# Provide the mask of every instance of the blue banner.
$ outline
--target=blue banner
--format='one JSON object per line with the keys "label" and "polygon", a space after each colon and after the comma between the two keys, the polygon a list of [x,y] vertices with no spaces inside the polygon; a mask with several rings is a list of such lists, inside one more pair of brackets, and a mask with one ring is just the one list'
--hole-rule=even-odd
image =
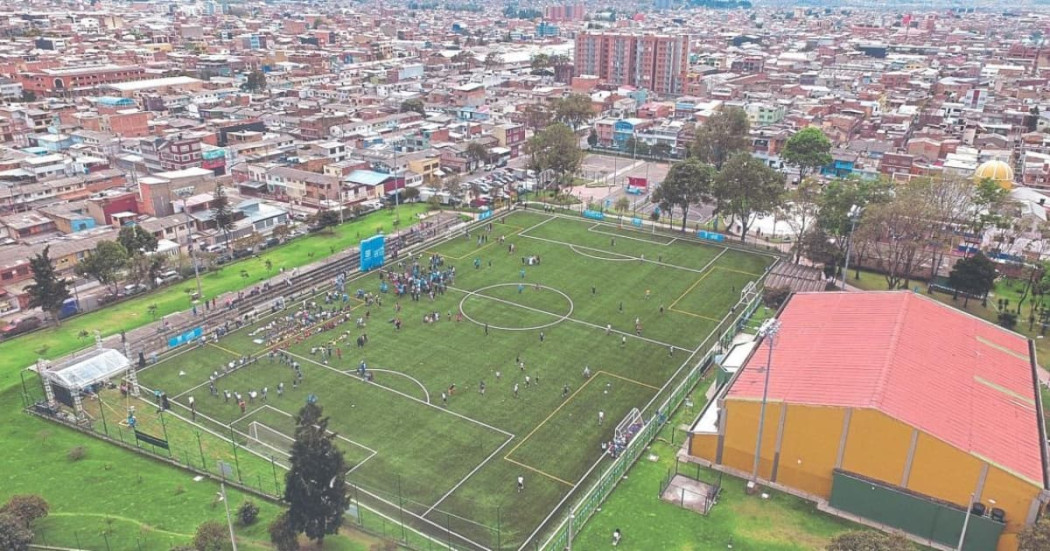
{"label": "blue banner", "polygon": [[723,234],[701,230],[696,234],[699,238],[713,241],[717,242],[721,242],[725,241],[725,235]]}
{"label": "blue banner", "polygon": [[635,217],[631,219],[631,224],[636,227],[640,227],[642,226],[642,222],[641,218]]}
{"label": "blue banner", "polygon": [[583,216],[587,218],[598,220],[604,220],[604,213],[600,211],[590,210],[583,211]]}
{"label": "blue banner", "polygon": [[479,213],[478,220],[481,221],[485,220],[492,217],[493,215],[493,211],[491,210],[487,210]]}
{"label": "blue banner", "polygon": [[642,195],[646,189],[632,186],[628,186],[626,189],[626,193],[632,195]]}
{"label": "blue banner", "polygon": [[202,327],[197,327],[178,335],[169,338],[168,342],[169,348],[174,348],[186,343],[193,342],[200,338],[203,334],[203,330]]}
{"label": "blue banner", "polygon": [[368,271],[383,265],[385,260],[385,235],[378,235],[362,241],[360,247],[360,271]]}

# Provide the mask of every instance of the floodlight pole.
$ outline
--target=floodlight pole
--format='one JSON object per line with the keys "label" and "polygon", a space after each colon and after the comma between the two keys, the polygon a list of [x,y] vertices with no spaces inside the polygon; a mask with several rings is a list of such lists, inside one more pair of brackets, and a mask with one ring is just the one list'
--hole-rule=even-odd
{"label": "floodlight pole", "polygon": [[229,530],[231,543],[233,551],[237,551],[237,547],[235,535],[230,514],[229,506],[225,490],[225,484],[220,482],[220,494],[224,504],[226,517]]}
{"label": "floodlight pole", "polygon": [[758,332],[760,337],[769,340],[769,347],[765,372],[762,400],[760,408],[760,413],[751,481],[753,486],[757,484],[761,450],[765,419],[765,415],[767,403],[771,369],[771,364],[775,338],[780,328],[780,321],[772,317],[771,319],[764,321]]}
{"label": "floodlight pole", "polygon": [[973,505],[975,498],[975,494],[971,493],[968,505],[965,514],[963,525],[958,543],[956,547],[956,551],[962,551],[967,531]]}

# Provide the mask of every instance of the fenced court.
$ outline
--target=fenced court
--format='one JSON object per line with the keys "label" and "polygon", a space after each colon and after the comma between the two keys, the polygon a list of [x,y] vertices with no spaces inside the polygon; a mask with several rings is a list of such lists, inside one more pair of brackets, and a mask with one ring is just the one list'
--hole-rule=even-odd
{"label": "fenced court", "polygon": [[[150,449],[127,424],[128,411],[135,410],[137,431],[167,441],[170,448],[153,450],[184,465],[235,480],[269,494],[280,494],[298,408],[309,398],[321,404],[347,460],[354,521],[372,512],[401,527],[403,536],[415,528],[434,538],[409,543],[422,549],[435,544],[460,549],[560,549],[568,535],[564,521],[570,506],[581,523],[590,515],[693,384],[719,344],[731,336],[758,304],[756,291],[774,256],[706,244],[679,235],[642,232],[612,224],[527,210],[478,224],[421,251],[421,267],[440,256],[440,270],[456,269],[443,294],[398,297],[375,271],[348,281],[345,298],[326,303],[331,281],[317,281],[317,307],[342,311],[307,327],[278,333],[273,326],[304,304],[300,301],[205,345],[183,349],[138,372],[144,395],[136,399],[109,388],[85,403],[94,428],[122,442]],[[158,414],[154,390],[169,396],[172,409]],[[394,271],[412,270],[412,258],[385,266]],[[283,356],[268,353],[275,345],[285,350]],[[368,304],[358,294],[379,297]]]}

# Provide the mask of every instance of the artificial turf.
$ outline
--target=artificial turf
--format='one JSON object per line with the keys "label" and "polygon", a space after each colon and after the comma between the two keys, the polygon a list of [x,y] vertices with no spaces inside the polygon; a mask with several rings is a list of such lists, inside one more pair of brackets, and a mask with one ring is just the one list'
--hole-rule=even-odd
{"label": "artificial turf", "polygon": [[[143,385],[174,397],[176,415],[188,418],[187,399],[194,396],[199,427],[214,434],[230,433],[260,456],[280,456],[282,438],[276,432],[290,433],[289,417],[311,394],[323,405],[351,465],[350,482],[485,546],[519,546],[596,461],[608,461],[599,445],[612,439],[615,426],[633,408],[642,408],[673,375],[738,300],[743,286],[759,278],[773,258],[584,220],[518,212],[492,224],[491,232],[476,230],[432,247],[423,257],[438,253],[458,269],[454,283],[445,294],[415,301],[386,294],[382,306],[356,304],[354,318],[368,312],[368,327],[356,328],[352,322],[288,345],[303,369],[303,383],[292,389],[292,369],[267,357],[245,328],[216,343],[186,352],[139,373]],[[259,361],[218,379],[219,398],[200,385],[221,365],[242,354],[263,354]],[[269,400],[255,399],[243,414],[238,406],[221,398],[223,389],[246,393],[268,387]],[[381,280],[374,273],[349,283],[348,287],[378,293]],[[326,363],[312,349],[331,343],[341,353]],[[362,359],[373,370],[374,383],[363,382],[354,371]],[[399,301],[404,325],[399,332],[389,322]],[[252,442],[252,422],[270,436],[268,442]],[[369,343],[361,349],[352,342],[361,332],[368,332]],[[424,324],[423,316],[438,311],[440,322]],[[515,491],[516,477],[525,477],[525,491]],[[454,384],[456,390],[445,405],[440,398]],[[138,402],[143,424],[149,421],[144,402]],[[538,266],[522,262],[529,256],[541,257]],[[170,425],[181,422],[172,417],[165,430],[187,431]],[[285,395],[277,397],[274,388],[284,381]],[[588,380],[581,375],[586,366],[593,374]],[[604,412],[604,424],[598,426],[598,411]]]}

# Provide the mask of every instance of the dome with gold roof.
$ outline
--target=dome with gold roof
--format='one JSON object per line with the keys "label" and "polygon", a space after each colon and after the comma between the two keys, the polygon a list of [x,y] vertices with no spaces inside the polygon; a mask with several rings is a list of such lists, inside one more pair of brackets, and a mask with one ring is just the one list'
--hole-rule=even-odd
{"label": "dome with gold roof", "polygon": [[1005,189],[1011,189],[1014,184],[1014,171],[1007,163],[996,160],[990,160],[979,165],[974,174],[974,181],[980,181],[987,178],[993,180]]}

